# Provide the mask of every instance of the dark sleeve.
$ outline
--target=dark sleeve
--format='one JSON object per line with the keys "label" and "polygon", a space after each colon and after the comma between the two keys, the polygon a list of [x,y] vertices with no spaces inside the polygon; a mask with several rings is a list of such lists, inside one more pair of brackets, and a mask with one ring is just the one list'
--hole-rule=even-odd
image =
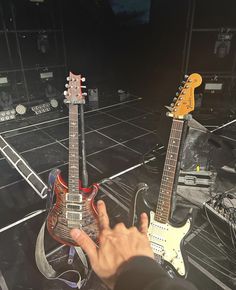
{"label": "dark sleeve", "polygon": [[119,275],[117,279],[116,284],[114,290],[176,290],[198,290],[191,283],[183,279],[178,278],[172,279],[167,274],[156,261],[148,257],[140,256],[132,259],[123,266]]}

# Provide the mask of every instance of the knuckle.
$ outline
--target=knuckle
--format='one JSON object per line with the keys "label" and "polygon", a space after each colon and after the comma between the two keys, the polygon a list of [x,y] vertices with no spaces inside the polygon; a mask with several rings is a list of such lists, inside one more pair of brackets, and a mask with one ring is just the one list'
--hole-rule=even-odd
{"label": "knuckle", "polygon": [[134,233],[138,232],[137,228],[134,226],[129,229],[130,231],[130,232]]}
{"label": "knuckle", "polygon": [[114,230],[120,230],[125,229],[125,227],[124,223],[119,223],[115,225]]}

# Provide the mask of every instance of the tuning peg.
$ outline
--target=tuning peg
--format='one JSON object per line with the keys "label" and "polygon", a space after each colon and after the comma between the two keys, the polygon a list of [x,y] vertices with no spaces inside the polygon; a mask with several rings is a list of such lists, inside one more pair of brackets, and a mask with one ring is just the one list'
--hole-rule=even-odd
{"label": "tuning peg", "polygon": [[82,96],[87,96],[87,93],[82,93]]}
{"label": "tuning peg", "polygon": [[86,88],[86,86],[81,86],[81,88]]}
{"label": "tuning peg", "polygon": [[69,76],[65,79],[68,81],[70,81],[71,80]]}
{"label": "tuning peg", "polygon": [[69,93],[66,91],[63,92],[64,96],[65,96]]}
{"label": "tuning peg", "polygon": [[178,97],[179,96],[179,92],[176,92],[176,96]]}
{"label": "tuning peg", "polygon": [[81,82],[85,82],[86,78],[85,80],[85,77],[82,77],[81,80]]}
{"label": "tuning peg", "polygon": [[173,100],[173,102],[176,102],[178,98],[176,97],[174,97]]}
{"label": "tuning peg", "polygon": [[185,85],[186,83],[186,81],[182,81],[181,84]]}
{"label": "tuning peg", "polygon": [[189,75],[184,75],[184,78],[187,79],[188,79]]}
{"label": "tuning peg", "polygon": [[173,114],[169,112],[166,112],[166,116],[169,117],[173,117]]}

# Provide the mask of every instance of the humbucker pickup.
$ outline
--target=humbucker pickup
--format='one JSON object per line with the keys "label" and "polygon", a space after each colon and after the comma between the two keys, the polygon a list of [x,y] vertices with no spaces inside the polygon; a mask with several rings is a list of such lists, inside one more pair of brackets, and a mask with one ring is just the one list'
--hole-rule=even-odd
{"label": "humbucker pickup", "polygon": [[66,205],[66,209],[78,211],[81,211],[82,209],[82,205],[81,204],[67,203]]}
{"label": "humbucker pickup", "polygon": [[81,203],[83,201],[83,197],[82,194],[73,194],[67,193],[66,196],[66,201],[71,202],[76,202]]}
{"label": "humbucker pickup", "polygon": [[66,211],[66,219],[70,220],[71,221],[78,221],[82,220],[82,214],[81,212],[71,211]]}

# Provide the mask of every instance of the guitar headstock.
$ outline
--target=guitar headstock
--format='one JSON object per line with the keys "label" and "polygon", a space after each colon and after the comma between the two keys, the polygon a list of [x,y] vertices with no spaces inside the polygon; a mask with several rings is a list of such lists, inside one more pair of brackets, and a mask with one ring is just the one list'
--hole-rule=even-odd
{"label": "guitar headstock", "polygon": [[88,94],[82,92],[82,88],[86,88],[86,86],[82,86],[82,82],[85,82],[85,78],[80,75],[76,75],[71,72],[70,72],[68,77],[67,78],[68,84],[64,85],[67,89],[67,91],[64,91],[65,98],[65,103],[74,104],[83,104],[85,103],[85,99],[83,98]]}
{"label": "guitar headstock", "polygon": [[181,119],[185,118],[188,113],[194,110],[195,103],[194,98],[194,89],[199,86],[200,86],[202,82],[202,78],[199,74],[195,73],[194,73],[189,76],[186,76],[184,80],[179,88],[179,92],[176,93],[176,97],[173,99],[173,103],[171,105],[171,112],[168,112],[168,116],[179,119]]}

